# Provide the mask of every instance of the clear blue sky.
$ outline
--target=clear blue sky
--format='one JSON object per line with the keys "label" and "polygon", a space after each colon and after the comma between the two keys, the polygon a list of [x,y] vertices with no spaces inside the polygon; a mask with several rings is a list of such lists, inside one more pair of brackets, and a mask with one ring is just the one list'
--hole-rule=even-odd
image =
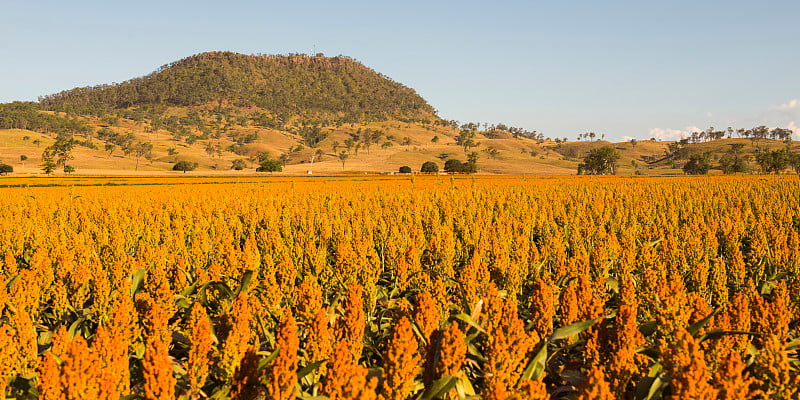
{"label": "clear blue sky", "polygon": [[797,128],[800,119],[800,93],[800,1],[604,1],[399,1],[395,2],[353,1],[244,2],[240,1],[123,1],[2,1],[0,31],[0,102],[27,100],[72,87],[116,82],[147,74],[162,64],[204,51],[227,50],[245,53],[311,53],[313,48],[328,55],[345,54],[415,89],[438,110],[443,118],[463,121],[500,122],[543,132],[546,136],[575,138],[580,132],[593,131],[612,139],[676,136],[692,127],[750,127],[758,124]]}

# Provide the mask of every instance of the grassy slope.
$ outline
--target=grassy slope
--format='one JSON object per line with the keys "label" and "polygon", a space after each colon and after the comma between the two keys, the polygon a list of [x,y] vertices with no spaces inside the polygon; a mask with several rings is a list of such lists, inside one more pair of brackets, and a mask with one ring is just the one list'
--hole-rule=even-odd
{"label": "grassy slope", "polygon": [[[456,145],[454,138],[459,131],[446,127],[433,127],[394,121],[363,124],[346,124],[336,128],[327,128],[331,133],[317,148],[324,151],[322,159],[310,164],[311,155],[317,150],[309,148],[291,154],[284,174],[306,174],[310,169],[315,173],[377,173],[396,172],[400,166],[407,165],[417,172],[424,161],[435,161],[442,167],[441,155],[466,161],[466,156],[462,148]],[[646,174],[680,174],[683,161],[673,162],[669,160],[649,165],[642,160],[645,156],[663,157],[669,142],[639,141],[635,147],[628,143],[613,143],[601,141],[556,143],[517,138],[502,134],[491,140],[479,133],[475,138],[481,145],[476,149],[479,154],[479,172],[494,174],[574,174],[578,163],[591,149],[610,144],[620,151],[619,174],[632,174],[635,170],[632,160],[640,171]],[[254,164],[247,162],[248,168],[242,172],[229,169],[233,160],[248,158],[226,151],[220,156],[209,156],[204,150],[206,142],[201,140],[191,145],[173,139],[169,132],[145,133],[144,126],[129,120],[121,120],[120,124],[110,129],[122,132],[133,132],[138,140],[151,142],[154,146],[152,162],[140,158],[137,171],[135,156],[125,156],[118,148],[110,156],[103,148],[103,142],[95,139],[98,150],[75,146],[73,163],[79,174],[95,175],[104,174],[122,175],[129,174],[173,174],[171,167],[177,159],[199,162],[200,166],[195,173],[210,174],[238,174],[253,173]],[[41,153],[53,140],[51,136],[25,130],[0,130],[0,162],[12,164],[16,174],[40,174]],[[248,155],[267,150],[274,158],[300,143],[300,138],[286,132],[253,127],[245,128],[233,128],[247,132],[257,132],[259,137],[256,142],[246,145]],[[386,148],[377,145],[351,152],[343,167],[336,153],[346,150],[342,143],[359,129],[379,129],[396,138],[393,146]],[[724,153],[732,143],[745,143],[743,154],[755,154],[756,146],[748,139],[725,139],[716,141],[689,145],[690,153],[711,151],[718,157]],[[762,141],[758,146],[774,149],[785,147],[783,143],[775,141]],[[226,147],[234,142],[224,137],[212,142]],[[491,146],[500,153],[493,159],[485,150]],[[178,151],[178,156],[168,156],[167,149],[173,147]],[[411,145],[404,146],[399,143],[405,136],[411,139]],[[22,153],[29,158],[23,165],[19,157]],[[98,127],[103,123],[98,120],[87,120]],[[334,153],[333,142],[338,140],[340,147]],[[41,141],[39,148],[31,142],[37,139]],[[435,136],[440,137],[437,144],[430,140]],[[792,150],[797,151],[800,146],[793,145]]]}

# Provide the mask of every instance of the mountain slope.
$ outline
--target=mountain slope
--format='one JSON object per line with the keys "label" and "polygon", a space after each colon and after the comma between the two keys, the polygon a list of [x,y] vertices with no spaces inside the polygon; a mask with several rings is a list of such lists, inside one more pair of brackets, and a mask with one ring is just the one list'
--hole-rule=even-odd
{"label": "mountain slope", "polygon": [[225,103],[237,107],[256,107],[282,120],[298,116],[329,116],[339,122],[354,122],[393,119],[413,119],[434,117],[434,109],[413,90],[382,75],[347,57],[297,56],[251,56],[228,52],[212,52],[195,55],[164,66],[149,75],[117,84],[77,88],[39,98],[43,108],[55,111],[79,110],[87,108],[101,108],[122,109],[133,107],[145,109],[155,107],[174,106],[183,107]]}

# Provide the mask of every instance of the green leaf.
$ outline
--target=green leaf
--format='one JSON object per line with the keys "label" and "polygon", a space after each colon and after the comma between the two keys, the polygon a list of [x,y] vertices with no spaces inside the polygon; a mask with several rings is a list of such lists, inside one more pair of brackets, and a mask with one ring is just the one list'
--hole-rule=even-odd
{"label": "green leaf", "polygon": [[550,341],[569,338],[584,331],[590,327],[596,324],[601,319],[591,319],[593,320],[582,321],[571,324],[567,326],[556,329],[551,336],[549,340]]}
{"label": "green leaf", "polygon": [[542,376],[546,367],[547,351],[547,340],[544,340],[540,349],[533,358],[523,372],[521,379],[530,379],[539,380]]}
{"label": "green leaf", "polygon": [[447,394],[450,390],[454,388],[458,380],[453,376],[445,376],[434,382],[430,387],[417,398],[419,400],[430,400],[440,398]]}
{"label": "green leaf", "polygon": [[137,292],[142,288],[145,275],[145,270],[143,267],[136,271],[136,272],[132,278],[131,287],[131,297],[134,297]]}
{"label": "green leaf", "polygon": [[687,331],[693,336],[695,336],[713,317],[717,312],[716,308],[714,311],[713,311],[707,316],[694,324],[693,324],[687,328]]}
{"label": "green leaf", "polygon": [[187,298],[181,295],[175,295],[174,297],[173,295],[175,305],[177,306],[180,311],[188,309],[192,307],[192,305]]}
{"label": "green leaf", "polygon": [[619,283],[617,279],[611,276],[609,276],[605,278],[606,286],[611,290],[616,293],[619,293]]}
{"label": "green leaf", "polygon": [[652,320],[639,325],[639,331],[646,337],[652,336],[656,331],[657,327],[657,322],[654,320]]}
{"label": "green leaf", "polygon": [[475,321],[472,317],[464,313],[459,313],[461,314],[456,315],[456,318],[466,323],[481,332],[485,332],[481,325]]}
{"label": "green leaf", "polygon": [[311,373],[317,370],[323,363],[327,361],[328,360],[324,360],[320,361],[317,361],[312,363],[301,369],[297,372],[297,380],[299,381]]}
{"label": "green leaf", "polygon": [[70,326],[68,330],[70,337],[74,337],[81,328],[86,320],[85,317],[80,317],[80,318],[73,322]]}
{"label": "green leaf", "polygon": [[662,241],[665,239],[663,238],[661,238],[650,242],[646,244],[646,246],[651,248],[657,245]]}
{"label": "green leaf", "polygon": [[239,293],[244,292],[246,293],[248,289],[252,279],[253,272],[252,270],[248,270],[244,272],[244,273],[240,281],[240,283],[235,292],[233,297],[235,298]]}
{"label": "green leaf", "polygon": [[267,357],[260,360],[259,362],[258,369],[261,370],[263,369],[274,360],[277,358],[279,354],[280,346],[276,346],[275,350],[271,353]]}
{"label": "green leaf", "polygon": [[639,381],[636,387],[636,400],[648,400],[657,398],[666,385],[666,379],[663,373],[663,366],[657,362],[651,366],[648,376],[642,377]]}

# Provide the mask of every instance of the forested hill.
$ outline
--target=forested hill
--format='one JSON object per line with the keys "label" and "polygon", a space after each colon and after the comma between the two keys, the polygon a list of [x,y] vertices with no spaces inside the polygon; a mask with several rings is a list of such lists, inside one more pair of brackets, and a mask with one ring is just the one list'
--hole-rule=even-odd
{"label": "forested hill", "polygon": [[195,55],[163,66],[151,74],[116,84],[77,88],[39,98],[44,109],[82,114],[98,109],[154,108],[169,106],[198,106],[216,103],[239,107],[257,107],[283,121],[298,116],[316,117],[324,115],[343,122],[373,121],[377,120],[435,118],[435,110],[412,89],[398,83],[350,58],[296,55],[252,56],[229,52],[211,52]]}

